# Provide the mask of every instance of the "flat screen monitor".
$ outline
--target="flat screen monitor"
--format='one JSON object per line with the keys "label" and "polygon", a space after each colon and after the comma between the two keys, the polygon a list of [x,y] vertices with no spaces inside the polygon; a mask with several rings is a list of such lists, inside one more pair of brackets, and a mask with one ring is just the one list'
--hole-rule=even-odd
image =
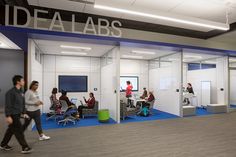
{"label": "flat screen monitor", "polygon": [[88,80],[87,76],[72,76],[64,75],[60,75],[58,79],[59,87],[59,91],[64,90],[68,92],[86,92],[88,91],[87,86],[88,88],[87,82],[88,84]]}
{"label": "flat screen monitor", "polygon": [[138,89],[139,84],[139,80],[137,76],[121,76],[120,79],[120,91],[125,91],[127,86],[127,85],[126,81],[130,81],[133,87],[133,90],[131,91],[138,91],[139,87]]}

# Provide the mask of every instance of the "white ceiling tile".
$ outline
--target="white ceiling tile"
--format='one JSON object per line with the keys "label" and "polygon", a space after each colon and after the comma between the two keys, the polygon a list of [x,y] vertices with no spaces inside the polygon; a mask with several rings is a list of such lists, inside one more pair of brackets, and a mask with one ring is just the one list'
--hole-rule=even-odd
{"label": "white ceiling tile", "polygon": [[133,6],[136,7],[141,7],[155,10],[162,11],[168,11],[177,5],[181,4],[183,2],[187,0],[164,0],[166,1],[160,0],[136,0]]}
{"label": "white ceiling tile", "polygon": [[51,1],[47,0],[38,0],[38,5],[44,7],[53,8],[65,10],[72,11],[80,12],[83,11],[84,5],[85,5],[84,3],[80,3],[66,0],[49,0]]}
{"label": "white ceiling tile", "polygon": [[193,0],[189,0],[184,3],[181,4],[172,10],[171,9],[171,13],[175,13],[189,16],[196,17],[204,19],[212,20],[218,22],[225,22],[225,6],[218,3],[215,3],[210,0],[197,0],[199,1]]}
{"label": "white ceiling tile", "polygon": [[108,11],[97,9],[94,8],[93,5],[86,5],[84,11],[83,12],[91,14],[99,15],[111,17],[116,17],[120,18],[122,15],[122,13],[120,13]]}
{"label": "white ceiling tile", "polygon": [[39,0],[28,0],[29,5],[34,5],[38,6],[39,4]]}

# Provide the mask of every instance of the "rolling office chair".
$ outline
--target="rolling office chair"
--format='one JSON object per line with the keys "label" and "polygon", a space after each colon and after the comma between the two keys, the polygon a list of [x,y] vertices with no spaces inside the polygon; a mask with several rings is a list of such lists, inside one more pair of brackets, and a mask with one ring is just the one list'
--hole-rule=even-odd
{"label": "rolling office chair", "polygon": [[50,96],[49,100],[50,99],[51,106],[50,107],[50,111],[49,115],[46,120],[49,121],[47,120],[54,119],[56,122],[57,119],[61,117],[62,113],[61,110],[59,114],[56,107],[53,103],[53,101]]}
{"label": "rolling office chair", "polygon": [[62,111],[64,111],[63,118],[65,119],[63,119],[59,121],[58,120],[58,125],[61,123],[63,123],[64,126],[70,122],[74,124],[75,126],[76,122],[76,118],[71,115],[77,113],[77,110],[73,109],[71,109],[67,111],[66,111],[68,107],[67,102],[63,100],[60,100],[60,102],[62,106]]}

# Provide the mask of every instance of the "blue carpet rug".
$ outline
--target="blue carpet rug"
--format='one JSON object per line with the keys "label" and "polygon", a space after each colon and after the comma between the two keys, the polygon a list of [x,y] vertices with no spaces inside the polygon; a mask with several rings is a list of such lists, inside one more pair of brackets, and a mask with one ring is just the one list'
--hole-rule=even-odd
{"label": "blue carpet rug", "polygon": [[[41,118],[43,130],[55,129],[68,128],[74,128],[79,127],[92,126],[103,125],[116,124],[116,122],[112,119],[110,118],[109,122],[107,123],[101,123],[97,120],[97,116],[84,117],[86,118],[84,119],[79,120],[81,121],[77,121],[75,125],[73,123],[69,123],[65,126],[62,124],[58,125],[56,121],[52,119],[53,120],[48,120],[47,122],[46,117],[47,119],[46,114],[43,114]],[[35,131],[36,129],[35,125],[32,130]]]}
{"label": "blue carpet rug", "polygon": [[125,120],[121,120],[121,123],[136,122],[146,121],[155,120],[159,120],[168,119],[175,118],[179,118],[178,116],[168,113],[153,109],[152,112],[153,114],[147,117],[139,116],[130,116],[125,118]]}
{"label": "blue carpet rug", "polygon": [[196,115],[198,116],[211,115],[213,113],[209,113],[208,114],[207,109],[201,108],[197,108],[196,111]]}

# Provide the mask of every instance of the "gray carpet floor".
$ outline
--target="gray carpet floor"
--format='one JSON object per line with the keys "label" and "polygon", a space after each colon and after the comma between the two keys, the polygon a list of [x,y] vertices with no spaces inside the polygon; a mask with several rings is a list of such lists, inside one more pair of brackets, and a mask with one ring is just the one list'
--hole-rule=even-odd
{"label": "gray carpet floor", "polygon": [[[52,140],[40,142],[37,139],[37,132],[28,131],[25,133],[28,143],[33,147],[34,151],[33,153],[27,156],[38,157],[47,157],[51,156],[60,157],[137,157],[216,157],[236,157],[236,112],[231,113],[213,115],[198,117],[194,117],[174,119],[158,121],[150,121],[133,123],[88,127],[84,127],[68,129],[59,129],[46,131],[46,134],[51,136]],[[26,156],[20,154],[20,148],[14,137],[10,143],[14,148],[14,150],[9,152],[0,151],[0,157]],[[6,126],[2,114],[0,120],[1,124],[0,129],[0,138],[2,139]]]}

